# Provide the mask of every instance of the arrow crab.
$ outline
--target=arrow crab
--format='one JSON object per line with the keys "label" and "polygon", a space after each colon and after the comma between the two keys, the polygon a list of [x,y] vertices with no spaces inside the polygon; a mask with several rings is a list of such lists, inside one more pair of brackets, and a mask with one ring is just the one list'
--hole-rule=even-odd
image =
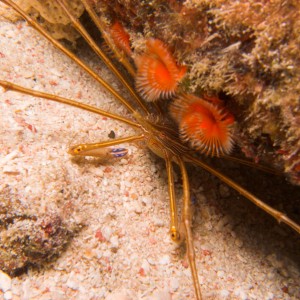
{"label": "arrow crab", "polygon": [[[131,117],[122,110],[120,114],[110,112],[65,98],[22,87],[11,82],[1,80],[0,85],[6,90],[15,91],[37,97],[51,100],[69,105],[84,110],[93,112],[104,118],[110,118],[124,123],[137,130],[137,133],[127,134],[126,129],[123,137],[113,139],[95,144],[79,144],[70,148],[69,153],[75,156],[88,156],[104,158],[108,157],[112,159],[125,156],[127,150],[121,145],[136,142],[144,142],[149,149],[164,160],[166,166],[169,198],[170,216],[170,229],[171,239],[178,243],[185,242],[188,260],[191,269],[196,299],[202,299],[199,275],[202,284],[206,284],[200,268],[197,272],[194,241],[192,230],[192,216],[193,204],[189,177],[186,165],[190,163],[200,167],[217,177],[223,182],[228,185],[281,222],[286,224],[300,233],[300,227],[286,216],[261,201],[229,178],[202,161],[196,152],[189,148],[186,143],[182,142],[179,137],[174,124],[168,125],[168,117],[163,104],[145,102],[135,91],[125,77],[118,70],[84,30],[78,20],[74,19],[74,27],[78,29],[94,50],[127,88],[132,99],[130,101],[125,98],[100,76],[87,66],[84,62],[55,40],[50,37],[41,27],[11,1],[1,1],[17,10],[29,24],[42,34],[53,44],[69,57],[120,101],[130,113]],[[177,165],[182,183],[182,197],[176,197],[174,170],[175,165]],[[19,120],[22,126],[34,131],[34,127],[24,121]],[[210,250],[201,247],[203,256],[210,256]],[[148,268],[146,263],[140,269],[140,275]],[[107,165],[105,170],[108,174],[112,171]],[[196,243],[201,246],[201,235]],[[101,233],[97,232],[96,236],[101,240]],[[125,232],[119,232],[120,240]],[[222,277],[222,269],[216,272]],[[116,150],[111,150],[111,146],[117,146]],[[238,161],[251,165],[251,163],[240,160]],[[220,224],[224,224],[228,221],[221,220]],[[56,1],[64,6],[64,1]],[[213,150],[213,154],[223,154]],[[136,199],[137,195],[131,194],[132,198]],[[174,292],[177,284],[173,282]],[[91,10],[90,15],[93,19],[93,11]],[[178,216],[180,210],[182,221]],[[66,14],[70,13],[66,6]],[[129,65],[129,73],[133,66]],[[160,117],[153,117],[154,113]],[[88,10],[88,4],[82,1],[86,5]],[[53,87],[57,83],[52,82]],[[176,206],[182,206],[179,210]],[[160,263],[164,265],[164,259]],[[226,157],[230,160],[235,158]],[[141,213],[138,207],[137,212]]]}

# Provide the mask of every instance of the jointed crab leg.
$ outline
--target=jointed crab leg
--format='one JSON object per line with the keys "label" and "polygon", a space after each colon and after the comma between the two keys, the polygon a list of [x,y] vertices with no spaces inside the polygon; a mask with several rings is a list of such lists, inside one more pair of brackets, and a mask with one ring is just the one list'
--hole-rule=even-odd
{"label": "jointed crab leg", "polygon": [[227,155],[225,155],[221,157],[231,161],[244,165],[260,170],[269,173],[279,176],[283,174],[282,173],[276,170],[263,165],[260,165],[250,161]]}
{"label": "jointed crab leg", "polygon": [[134,112],[135,110],[129,102],[116,91],[104,80],[88,66],[77,57],[60,43],[54,39],[36,22],[23,11],[20,7],[10,0],[0,0],[0,1],[14,9],[17,12],[34,28],[39,32],[47,39],[57,48],[70,58],[76,63],[98,82],[107,90],[118,100],[125,105],[125,106],[129,111]]}
{"label": "jointed crab leg", "polygon": [[99,149],[108,147],[121,144],[123,143],[127,143],[139,140],[143,140],[145,138],[143,134],[139,135],[136,135],[128,137],[116,139],[111,141],[107,141],[98,143],[84,144],[80,144],[72,146],[68,151],[68,153],[74,156],[98,156],[98,151]]}
{"label": "jointed crab leg", "polygon": [[106,65],[116,76],[122,83],[127,89],[140,107],[142,108],[145,113],[148,113],[148,110],[140,98],[134,90],[122,75],[117,68],[113,65],[104,52],[100,49],[92,38],[82,25],[78,20],[70,11],[67,7],[66,2],[63,0],[56,0],[56,1],[62,8],[68,16],[70,19],[72,23],[75,28],[87,42],[93,50],[101,59]]}
{"label": "jointed crab leg", "polygon": [[[96,14],[90,3],[85,0],[81,0],[81,1],[94,23],[101,33],[106,43],[109,47],[114,53],[119,61],[127,70],[132,77],[135,77],[136,72],[132,65],[126,57],[125,55],[122,55],[112,42],[109,36],[106,31],[104,26],[99,18]],[[142,100],[135,91],[126,80],[122,75],[117,69],[117,73],[112,69],[111,69],[132,95],[143,110],[145,112],[149,111]],[[159,115],[163,115],[162,110],[159,103],[155,102],[151,104]],[[106,59],[100,57],[104,60],[105,64],[107,59],[110,65],[111,64],[110,59],[103,53]],[[111,66],[107,65],[109,68]],[[125,81],[125,83],[122,82]]]}
{"label": "jointed crab leg", "polygon": [[166,167],[168,179],[168,186],[170,202],[170,227],[171,239],[176,242],[180,242],[180,237],[178,225],[178,215],[176,203],[176,199],[174,185],[174,177],[173,173],[172,162],[170,157],[167,152],[166,154],[165,152],[165,157]]}
{"label": "jointed crab leg", "polygon": [[121,54],[111,41],[106,31],[104,26],[99,19],[91,5],[85,0],[81,0],[81,1],[89,15],[101,33],[106,43],[112,50],[116,56],[119,61],[123,64],[129,73],[133,76],[135,75],[135,70],[125,56]]}
{"label": "jointed crab leg", "polygon": [[192,274],[196,295],[197,300],[201,300],[202,298],[201,292],[200,285],[197,272],[194,247],[191,227],[192,225],[192,218],[191,205],[190,192],[189,181],[187,172],[184,161],[177,155],[176,160],[180,168],[182,174],[183,188],[183,208],[182,217],[184,225],[185,230],[186,238],[187,253]]}
{"label": "jointed crab leg", "polygon": [[192,155],[185,155],[185,160],[199,166],[220,179],[229,186],[236,190],[246,198],[252,202],[257,206],[276,219],[279,223],[282,222],[286,224],[300,234],[300,226],[285,215],[281,212],[273,208],[262,201],[256,197],[239,185],[226,176],[222,174],[216,170],[212,168],[198,159],[191,156]]}
{"label": "jointed crab leg", "polygon": [[0,86],[2,86],[5,90],[9,90],[18,92],[36,97],[38,97],[46,99],[65,104],[75,107],[101,115],[107,117],[120,121],[129,125],[137,128],[141,128],[141,126],[137,123],[128,119],[123,117],[116,114],[110,113],[95,107],[82,103],[69,99],[54,95],[30,89],[25,88],[21,86],[14,84],[10,82],[0,80]]}

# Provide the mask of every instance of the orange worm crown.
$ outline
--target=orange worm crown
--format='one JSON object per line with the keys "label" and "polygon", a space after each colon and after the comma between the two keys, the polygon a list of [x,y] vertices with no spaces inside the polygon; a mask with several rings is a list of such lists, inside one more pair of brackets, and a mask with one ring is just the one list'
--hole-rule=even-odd
{"label": "orange worm crown", "polygon": [[211,156],[218,156],[231,153],[233,145],[233,139],[231,129],[232,125],[234,122],[234,118],[225,108],[192,95],[183,95],[178,98],[171,104],[170,111],[173,118],[178,122],[181,139],[189,142],[193,148]]}
{"label": "orange worm crown", "polygon": [[117,21],[111,26],[110,31],[111,38],[113,39],[115,45],[120,49],[130,56],[132,55],[132,53],[130,45],[130,36],[125,30],[123,26]]}
{"label": "orange worm crown", "polygon": [[149,101],[155,101],[161,98],[169,98],[175,94],[179,83],[186,73],[186,67],[177,65],[175,60],[163,42],[157,39],[151,39],[147,40],[146,45],[147,50],[145,54],[139,56],[134,60],[137,66],[136,85],[137,89],[144,98]]}

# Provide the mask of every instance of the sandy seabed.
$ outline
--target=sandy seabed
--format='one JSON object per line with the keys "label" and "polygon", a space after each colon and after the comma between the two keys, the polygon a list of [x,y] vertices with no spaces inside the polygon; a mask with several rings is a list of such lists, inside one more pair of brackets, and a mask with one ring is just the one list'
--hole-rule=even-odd
{"label": "sandy seabed", "polygon": [[[125,145],[129,151],[128,155],[112,164],[101,164],[92,160],[72,160],[66,151],[72,144],[108,140],[112,130],[118,138],[134,134],[134,130],[118,122],[59,104],[14,93],[0,91],[0,177],[0,193],[6,189],[25,206],[37,215],[47,212],[59,214],[65,221],[84,225],[59,258],[38,268],[29,267],[27,272],[19,277],[7,278],[9,284],[0,283],[0,299],[152,299],[169,300],[194,299],[194,292],[190,273],[184,251],[172,243],[169,236],[169,208],[166,170],[163,163],[140,144]],[[199,275],[204,299],[300,299],[299,237],[295,236],[291,230],[279,226],[272,220],[217,180],[202,172],[191,169],[191,183],[193,196],[195,200],[194,235]],[[0,78],[31,88],[78,100],[129,117],[127,111],[78,67],[22,22],[16,25],[0,22]],[[94,57],[84,54],[96,71],[118,88],[107,70]],[[181,194],[180,179],[177,174],[176,178],[178,199]]]}

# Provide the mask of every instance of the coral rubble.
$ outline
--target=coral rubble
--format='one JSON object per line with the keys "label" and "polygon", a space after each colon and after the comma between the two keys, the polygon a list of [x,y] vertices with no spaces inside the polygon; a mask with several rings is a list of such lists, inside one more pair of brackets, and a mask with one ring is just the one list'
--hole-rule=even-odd
{"label": "coral rubble", "polygon": [[13,276],[23,273],[28,265],[40,266],[60,255],[63,252],[70,240],[79,229],[78,225],[65,222],[57,212],[41,213],[37,213],[32,211],[27,208],[18,200],[13,196],[8,185],[0,192],[0,269],[10,275]]}

